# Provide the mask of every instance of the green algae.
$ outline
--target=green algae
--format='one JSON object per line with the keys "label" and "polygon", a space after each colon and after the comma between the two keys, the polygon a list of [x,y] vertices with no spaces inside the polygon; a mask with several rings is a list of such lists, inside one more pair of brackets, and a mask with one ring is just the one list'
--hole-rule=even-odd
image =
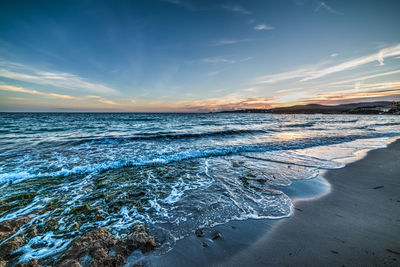
{"label": "green algae", "polygon": [[21,193],[10,195],[0,200],[0,213],[6,212],[15,208],[25,206],[31,203],[35,197],[36,195],[35,193],[25,192]]}

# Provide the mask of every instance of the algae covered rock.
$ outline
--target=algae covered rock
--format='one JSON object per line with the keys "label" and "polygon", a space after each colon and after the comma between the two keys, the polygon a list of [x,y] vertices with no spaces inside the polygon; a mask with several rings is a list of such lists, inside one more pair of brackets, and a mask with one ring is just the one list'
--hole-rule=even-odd
{"label": "algae covered rock", "polygon": [[[114,238],[105,228],[97,228],[92,231],[87,233],[75,241],[70,247],[56,262],[55,266],[123,266],[127,260],[125,260],[134,250],[141,249],[144,253],[155,248],[156,244],[154,238],[148,235],[147,232],[143,231],[136,232],[123,238],[119,239]],[[112,254],[116,256],[109,256]]]}
{"label": "algae covered rock", "polygon": [[17,267],[39,267],[43,266],[39,264],[37,260],[33,259],[28,262],[21,263],[16,266]]}
{"label": "algae covered rock", "polygon": [[22,226],[30,222],[32,218],[27,217],[29,216],[26,216],[15,219],[12,219],[1,222],[0,223],[0,242],[1,242],[6,239],[15,234],[20,228]]}

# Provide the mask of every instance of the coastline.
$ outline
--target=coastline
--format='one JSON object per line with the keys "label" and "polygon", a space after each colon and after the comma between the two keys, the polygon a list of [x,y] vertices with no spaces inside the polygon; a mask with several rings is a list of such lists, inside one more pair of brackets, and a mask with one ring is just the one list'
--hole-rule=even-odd
{"label": "coastline", "polygon": [[376,266],[398,266],[400,262],[400,203],[399,195],[400,189],[400,140],[396,140],[387,147],[371,151],[362,159],[352,163],[341,169],[327,171],[324,175],[331,185],[331,193],[311,201],[304,201],[298,200],[294,202],[295,210],[293,216],[279,221],[258,242],[225,261],[222,265],[229,266],[241,266],[245,264],[251,266]]}

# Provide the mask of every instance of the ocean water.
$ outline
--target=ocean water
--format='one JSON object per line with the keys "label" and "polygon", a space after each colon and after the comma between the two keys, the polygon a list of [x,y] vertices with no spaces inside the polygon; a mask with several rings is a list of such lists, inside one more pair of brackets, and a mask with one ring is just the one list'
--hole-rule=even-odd
{"label": "ocean water", "polygon": [[[232,220],[242,220],[250,218],[266,218],[275,219],[290,216],[293,208],[291,198],[278,188],[290,187],[294,180],[316,178],[323,170],[341,168],[346,164],[359,158],[369,150],[385,146],[396,138],[400,137],[400,116],[232,114],[120,114],[12,113],[0,113],[0,221],[16,218],[23,215],[28,215],[34,218],[15,235],[25,232],[26,245],[15,252],[20,262],[35,258],[51,261],[61,254],[75,238],[97,227],[106,227],[117,237],[127,235],[143,224],[157,240],[159,253],[164,253],[173,247],[176,241],[193,233],[196,229],[225,223]],[[34,228],[36,234],[30,234]]]}

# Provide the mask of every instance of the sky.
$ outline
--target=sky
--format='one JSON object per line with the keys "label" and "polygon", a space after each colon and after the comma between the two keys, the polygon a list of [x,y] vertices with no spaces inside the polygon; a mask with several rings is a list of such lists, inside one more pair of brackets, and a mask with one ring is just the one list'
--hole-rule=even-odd
{"label": "sky", "polygon": [[251,108],[269,108],[311,103],[334,104],[382,100],[400,100],[400,1],[382,0],[335,1],[301,0],[260,1],[252,0],[178,0],[84,1],[35,1],[1,0],[0,5],[0,111],[107,111],[146,112],[199,112]]}

